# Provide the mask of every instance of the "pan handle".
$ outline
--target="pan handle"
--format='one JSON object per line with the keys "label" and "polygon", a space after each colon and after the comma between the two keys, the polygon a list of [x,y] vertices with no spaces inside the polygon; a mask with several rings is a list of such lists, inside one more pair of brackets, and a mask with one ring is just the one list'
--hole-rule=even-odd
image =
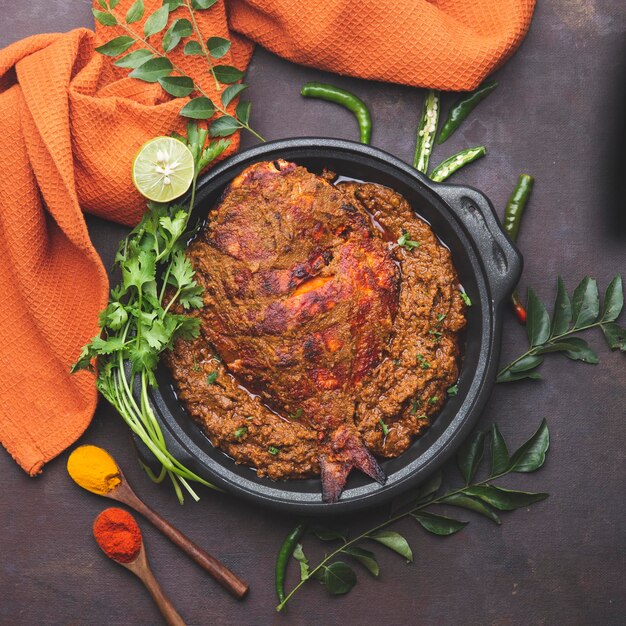
{"label": "pan handle", "polygon": [[454,185],[438,185],[436,191],[446,202],[469,232],[477,248],[480,257],[485,267],[487,277],[494,303],[500,303],[511,294],[520,277],[523,265],[523,259],[519,251],[505,233],[490,201],[484,194],[472,188]]}

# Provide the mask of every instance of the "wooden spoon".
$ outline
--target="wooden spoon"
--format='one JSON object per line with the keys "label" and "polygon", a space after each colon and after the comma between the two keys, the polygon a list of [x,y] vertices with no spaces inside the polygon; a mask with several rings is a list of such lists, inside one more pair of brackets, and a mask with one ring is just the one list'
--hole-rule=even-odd
{"label": "wooden spoon", "polygon": [[103,496],[124,503],[142,515],[147,519],[170,540],[190,556],[194,561],[208,572],[217,582],[239,600],[245,596],[249,588],[247,584],[239,578],[221,562],[199,547],[173,526],[145,504],[133,491],[118,465],[121,483]]}
{"label": "wooden spoon", "polygon": [[123,566],[135,574],[145,585],[157,605],[168,625],[173,626],[186,626],[184,621],[162,589],[151,570],[148,564],[143,543],[137,557],[134,561],[127,563],[115,560],[115,562]]}

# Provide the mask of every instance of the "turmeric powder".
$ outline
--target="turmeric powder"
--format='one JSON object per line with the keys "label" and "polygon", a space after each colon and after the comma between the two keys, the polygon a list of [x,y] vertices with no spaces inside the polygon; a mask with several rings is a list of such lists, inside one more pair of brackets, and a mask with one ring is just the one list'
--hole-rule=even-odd
{"label": "turmeric powder", "polygon": [[119,469],[114,459],[102,448],[91,445],[85,445],[77,448],[72,452],[68,460],[67,469],[72,479],[80,486],[87,490],[100,495],[106,495],[119,485],[122,481]]}

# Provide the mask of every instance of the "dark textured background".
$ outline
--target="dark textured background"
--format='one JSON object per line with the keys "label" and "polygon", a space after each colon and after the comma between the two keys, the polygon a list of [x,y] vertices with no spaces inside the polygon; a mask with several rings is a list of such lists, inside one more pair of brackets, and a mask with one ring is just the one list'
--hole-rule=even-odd
{"label": "dark textured background", "polygon": [[[618,625],[625,620],[624,451],[626,364],[623,355],[610,352],[597,332],[589,338],[602,360],[596,367],[552,357],[541,367],[545,380],[497,387],[480,424],[486,429],[496,420],[512,444],[520,444],[546,416],[553,439],[546,467],[536,474],[514,476],[509,484],[552,493],[547,501],[504,517],[502,526],[461,513],[472,525],[451,538],[433,538],[407,519],[395,527],[409,538],[416,560],[410,567],[394,554],[378,548],[382,573],[378,581],[359,570],[359,584],[348,597],[331,598],[313,581],[293,601],[286,616],[274,614],[273,569],[276,550],[294,520],[203,490],[201,503],[179,506],[170,488],[151,485],[136,464],[127,428],[108,406],[103,403],[82,442],[102,445],[112,452],[141,496],[192,538],[226,562],[252,584],[249,598],[240,604],[226,595],[199,569],[146,523],[141,523],[153,570],[190,624],[516,624]],[[460,147],[485,143],[491,152],[486,159],[458,174],[453,181],[470,183],[487,193],[501,211],[520,171],[536,176],[536,185],[519,241],[527,260],[521,287],[531,284],[545,300],[551,301],[556,275],[562,274],[570,290],[586,273],[595,276],[603,288],[618,270],[626,275],[626,235],[624,231],[624,162],[621,151],[626,100],[620,86],[626,78],[626,4],[613,0],[556,0],[540,2],[529,35],[516,55],[498,74],[501,85],[451,140],[435,152],[435,163]],[[66,454],[48,465],[39,479],[28,479],[4,451],[0,453],[0,624],[156,624],[160,618],[143,587],[130,574],[104,558],[91,538],[91,522],[107,502],[74,487],[65,471]],[[376,120],[372,143],[410,161],[422,91],[337,77],[295,66],[258,49],[248,75],[254,127],[270,139],[303,135],[356,138],[355,123],[347,112],[326,103],[302,100],[297,93],[305,80],[325,78],[357,92],[370,106]],[[34,33],[65,30],[92,23],[89,1],[33,0],[29,3],[0,0],[0,47]],[[108,266],[123,228],[90,218],[90,232]],[[511,317],[506,323],[502,359],[517,355],[525,347],[524,332]],[[385,511],[373,511],[350,521],[353,528],[380,520]],[[455,468],[448,466],[448,477],[456,481]]]}

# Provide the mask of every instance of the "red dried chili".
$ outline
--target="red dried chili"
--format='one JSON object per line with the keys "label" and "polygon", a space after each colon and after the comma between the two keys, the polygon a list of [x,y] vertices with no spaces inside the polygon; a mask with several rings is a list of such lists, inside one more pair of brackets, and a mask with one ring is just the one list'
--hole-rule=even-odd
{"label": "red dried chili", "polygon": [[100,513],[93,523],[93,534],[99,546],[109,558],[122,563],[128,563],[134,561],[139,554],[142,543],[142,537],[140,529],[132,515],[120,508],[108,508]]}

